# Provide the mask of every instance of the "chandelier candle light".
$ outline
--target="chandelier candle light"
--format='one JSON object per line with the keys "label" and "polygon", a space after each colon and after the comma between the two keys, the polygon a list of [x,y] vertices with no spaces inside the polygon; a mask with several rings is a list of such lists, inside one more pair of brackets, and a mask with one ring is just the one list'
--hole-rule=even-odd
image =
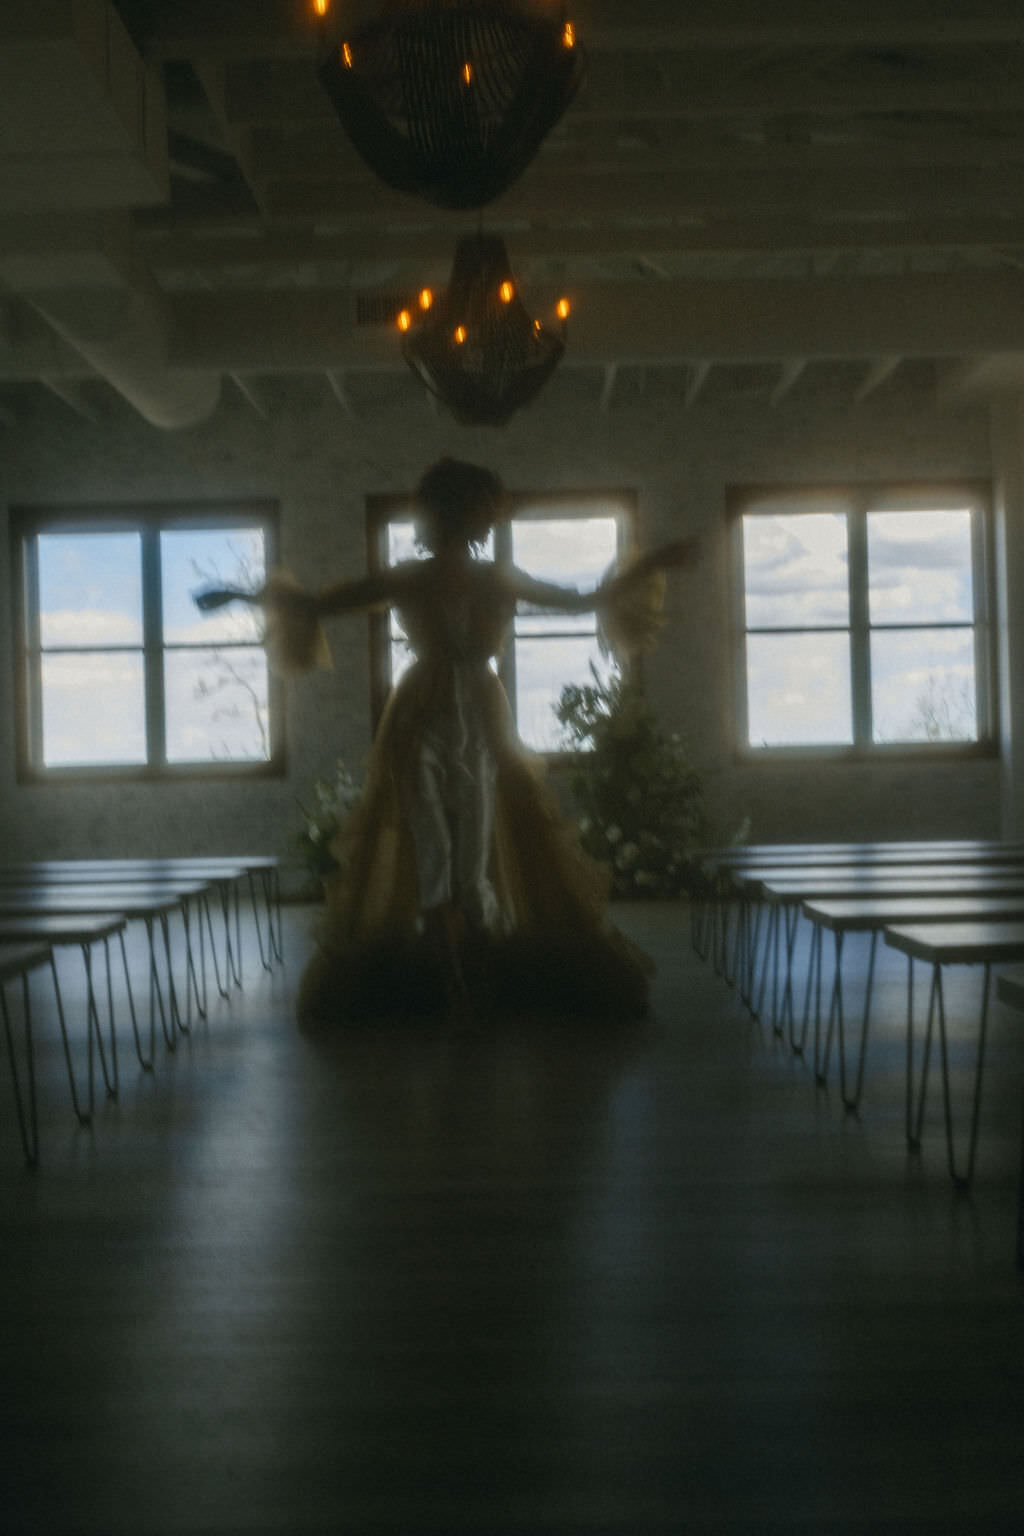
{"label": "chandelier candle light", "polygon": [[[535,0],[384,0],[380,15],[329,49],[319,69],[320,79],[352,143],[376,175],[390,187],[450,209],[476,209],[490,202],[514,183],[532,161],[545,137],[560,119],[580,86],[585,66],[573,25],[560,5],[539,8]],[[315,13],[325,19],[330,0],[314,0]]]}
{"label": "chandelier candle light", "polygon": [[397,319],[405,361],[461,424],[502,426],[519,409],[530,402],[553,372],[564,353],[570,304],[562,297],[556,307],[558,331],[530,315],[521,301],[503,240],[498,235],[477,233],[458,241],[448,287],[436,297],[428,287],[420,292],[415,310],[403,309]]}

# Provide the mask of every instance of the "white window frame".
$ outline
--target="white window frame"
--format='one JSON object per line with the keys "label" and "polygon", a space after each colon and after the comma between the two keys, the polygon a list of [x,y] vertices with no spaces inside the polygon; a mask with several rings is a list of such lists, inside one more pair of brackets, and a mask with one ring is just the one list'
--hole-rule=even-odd
{"label": "white window frame", "polygon": [[[752,761],[794,757],[892,757],[963,758],[994,755],[997,750],[995,639],[991,616],[994,611],[994,579],[992,555],[991,486],[982,481],[962,480],[946,482],[871,482],[837,485],[766,485],[728,487],[726,501],[730,530],[733,607],[733,690],[737,752],[741,760]],[[904,626],[869,624],[867,515],[873,511],[936,511],[965,508],[970,510],[977,737],[974,741],[877,742],[872,739],[871,661],[871,632]],[[852,743],[753,745],[748,740],[748,696],[746,642],[748,633],[769,632],[747,625],[742,521],[746,515],[798,515],[818,512],[842,513],[847,517],[849,574],[849,624],[831,628],[849,633],[850,653]],[[771,633],[826,632],[830,626],[814,625]],[[934,624],[921,628],[966,627]]]}
{"label": "white window frame", "polygon": [[[512,524],[516,521],[615,517],[617,529],[617,558],[621,560],[636,548],[639,540],[637,496],[634,491],[621,489],[511,493],[506,497],[510,515],[494,528],[494,558],[497,564],[512,563]],[[368,561],[371,571],[386,568],[388,556],[387,528],[390,523],[411,521],[415,516],[415,504],[412,496],[380,496],[367,499],[367,533]],[[387,613],[370,615],[371,688],[374,724],[378,722],[391,689],[390,634]],[[516,705],[515,636],[510,632],[498,663],[498,673],[514,714]],[[574,755],[568,750],[540,754],[551,760]],[[554,613],[550,640],[561,638]],[[550,579],[550,573],[530,571],[531,575]],[[580,629],[565,632],[572,638],[580,637]],[[538,634],[524,638],[539,639]]]}
{"label": "white window frame", "polygon": [[[248,502],[109,506],[15,507],[10,512],[10,533],[14,636],[16,773],[19,783],[47,783],[71,780],[164,780],[281,777],[285,771],[283,690],[271,673],[268,679],[269,758],[252,761],[223,760],[167,761],[163,663],[165,651],[183,648],[163,641],[160,536],[165,531],[258,528],[263,531],[266,569],[277,565],[278,509],[272,502]],[[108,533],[139,533],[141,544],[142,644],[111,649],[141,650],[143,664],[146,759],[143,763],[46,765],[43,759],[41,647],[38,582],[38,536],[58,534],[81,535]]]}

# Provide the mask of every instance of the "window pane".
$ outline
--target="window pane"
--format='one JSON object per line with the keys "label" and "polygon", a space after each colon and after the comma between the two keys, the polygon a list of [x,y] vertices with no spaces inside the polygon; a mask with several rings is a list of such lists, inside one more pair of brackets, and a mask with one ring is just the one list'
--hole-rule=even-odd
{"label": "window pane", "polygon": [[398,637],[392,639],[390,647],[390,676],[391,686],[395,685],[404,673],[415,660],[415,656],[399,629],[392,632]]}
{"label": "window pane", "polygon": [[46,767],[78,765],[139,764],[146,761],[143,667],[141,653],[81,653],[74,655],[43,655],[41,663],[43,760]]}
{"label": "window pane", "polygon": [[[393,565],[403,561],[426,559],[429,553],[416,542],[414,521],[410,519],[390,521],[387,525],[388,546],[387,551],[387,564]],[[493,559],[494,553],[494,542],[493,533],[489,533],[487,539],[482,547],[480,558]]]}
{"label": "window pane", "polygon": [[929,511],[871,512],[867,514],[868,537],[870,616],[872,623],[972,622],[974,614],[971,549],[971,514],[969,510]]}
{"label": "window pane", "polygon": [[750,628],[797,628],[818,625],[846,625],[849,616],[847,526],[843,513],[809,513],[805,514],[749,515],[743,517],[743,541],[746,625]]}
{"label": "window pane", "polygon": [[122,533],[40,534],[37,541],[39,578],[40,634],[43,647],[91,648],[110,645],[141,645],[142,636],[141,539],[137,532]]}
{"label": "window pane", "polygon": [[515,711],[520,735],[527,745],[538,751],[553,751],[567,748],[554,712],[563,687],[569,683],[587,684],[593,681],[589,666],[592,662],[602,679],[609,675],[609,664],[601,655],[594,637],[552,640],[527,639],[515,641],[516,686]]}
{"label": "window pane", "polygon": [[[616,558],[618,541],[617,520],[611,517],[587,518],[531,519],[513,522],[512,528],[513,563],[540,579],[584,590],[594,588]],[[570,632],[593,635],[596,627],[594,613],[566,614],[542,610],[523,604],[515,616],[515,633],[520,636]]]}
{"label": "window pane", "polygon": [[876,742],[966,741],[977,740],[977,716],[974,665],[974,642],[972,630],[877,631],[871,638],[873,738]]}
{"label": "window pane", "polygon": [[419,547],[415,541],[414,524],[412,520],[388,523],[388,548],[387,559],[389,566],[407,560],[424,558],[426,552]]}
{"label": "window pane", "polygon": [[164,643],[193,643],[207,646],[219,640],[258,641],[263,629],[260,611],[237,603],[204,615],[196,609],[191,593],[200,586],[215,584],[257,589],[265,581],[265,542],[260,528],[194,529],[163,531],[160,538]]}
{"label": "window pane", "polygon": [[584,635],[596,633],[595,613],[569,614],[527,607],[523,612],[517,612],[514,621],[514,631],[517,636],[563,635],[567,633]]}
{"label": "window pane", "polygon": [[167,759],[171,762],[216,761],[266,761],[270,754],[266,660],[261,646],[237,648],[191,649],[165,652],[164,669]]}
{"label": "window pane", "polygon": [[840,633],[812,633],[804,635],[747,635],[748,739],[750,746],[852,744],[851,698],[848,635]]}
{"label": "window pane", "polygon": [[554,518],[516,520],[512,526],[512,548],[513,562],[534,576],[561,584],[587,589],[595,585],[617,556],[617,520],[612,517]]}

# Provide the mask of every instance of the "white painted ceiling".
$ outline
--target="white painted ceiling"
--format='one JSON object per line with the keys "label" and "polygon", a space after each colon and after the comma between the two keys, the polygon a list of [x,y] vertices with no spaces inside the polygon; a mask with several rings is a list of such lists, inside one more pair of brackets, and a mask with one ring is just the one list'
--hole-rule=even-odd
{"label": "white painted ceiling", "polygon": [[[503,234],[528,306],[542,315],[562,291],[574,302],[565,370],[576,370],[603,411],[644,390],[672,391],[684,408],[718,388],[781,402],[827,370],[856,400],[886,387],[906,369],[932,379],[941,402],[1024,384],[1024,10],[1016,0],[580,0],[569,8],[589,64],[584,87],[519,183],[480,213],[448,213],[384,188],[351,148],[316,77],[319,43],[311,0],[4,0],[0,7],[0,422],[14,426],[41,389],[83,416],[98,414],[112,389],[158,426],[182,426],[207,416],[224,389],[239,389],[261,412],[288,382],[312,381],[358,415],[383,385],[418,391],[386,317],[396,298],[445,281],[457,237],[479,226]],[[333,0],[332,26],[343,31],[377,9],[366,0]]]}

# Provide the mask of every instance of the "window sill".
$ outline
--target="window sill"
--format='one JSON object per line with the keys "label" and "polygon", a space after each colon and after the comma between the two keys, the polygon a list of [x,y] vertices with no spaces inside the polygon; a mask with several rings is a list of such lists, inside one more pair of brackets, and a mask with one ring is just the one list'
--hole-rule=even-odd
{"label": "window sill", "polygon": [[921,765],[998,759],[998,745],[993,738],[977,742],[965,743],[898,743],[861,746],[815,744],[803,746],[781,746],[756,749],[741,747],[734,750],[733,761],[739,767],[770,765],[783,766],[814,762],[825,762],[878,765],[904,763]]}

